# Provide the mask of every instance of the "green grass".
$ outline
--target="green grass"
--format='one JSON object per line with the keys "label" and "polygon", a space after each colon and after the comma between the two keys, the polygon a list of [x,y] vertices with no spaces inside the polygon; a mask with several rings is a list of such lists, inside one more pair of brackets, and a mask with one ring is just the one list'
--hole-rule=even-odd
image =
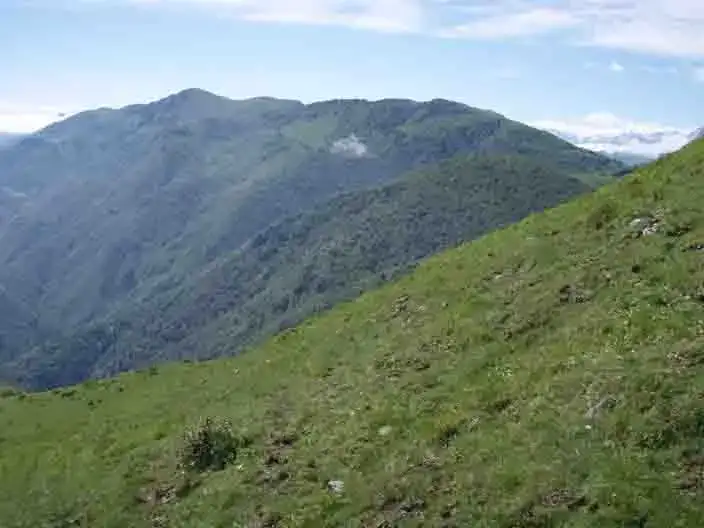
{"label": "green grass", "polygon": [[[3,527],[71,526],[110,527],[354,526],[591,527],[696,527],[704,525],[704,404],[704,250],[704,142],[700,142],[589,195],[426,261],[412,275],[313,319],[238,358],[186,365],[176,364],[43,394],[6,395],[0,406],[0,512]],[[207,417],[230,420],[234,433],[235,460],[222,471],[183,474],[176,464],[184,433]]]}

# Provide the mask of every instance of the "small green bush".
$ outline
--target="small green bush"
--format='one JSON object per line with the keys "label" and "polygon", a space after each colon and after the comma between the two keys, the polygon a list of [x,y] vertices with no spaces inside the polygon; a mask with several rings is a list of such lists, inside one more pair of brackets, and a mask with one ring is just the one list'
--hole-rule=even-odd
{"label": "small green bush", "polygon": [[0,389],[0,399],[13,397],[18,395],[19,393],[20,392],[12,388],[7,387],[3,387],[1,388]]}
{"label": "small green bush", "polygon": [[602,229],[607,225],[615,218],[618,216],[618,209],[614,204],[609,201],[603,201],[588,214],[587,223],[591,229],[600,230]]}
{"label": "small green bush", "polygon": [[238,448],[244,446],[244,442],[234,434],[230,422],[223,420],[218,420],[208,417],[194,429],[187,432],[179,454],[180,463],[185,469],[200,472],[221,470],[234,461],[237,455]]}

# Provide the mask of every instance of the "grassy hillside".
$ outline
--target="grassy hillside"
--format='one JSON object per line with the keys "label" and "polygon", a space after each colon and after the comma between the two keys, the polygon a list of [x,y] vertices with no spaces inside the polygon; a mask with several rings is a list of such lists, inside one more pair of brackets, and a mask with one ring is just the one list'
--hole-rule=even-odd
{"label": "grassy hillside", "polygon": [[[559,170],[600,175],[619,167],[615,162],[493,113],[446,101],[416,102],[404,100],[364,101],[333,101],[311,104],[264,98],[234,101],[197,90],[187,90],[153,103],[114,110],[100,109],[71,117],[0,151],[0,239],[0,288],[13,303],[23,305],[33,317],[19,325],[4,325],[9,313],[0,311],[0,365],[5,367],[20,353],[50,341],[72,341],[77,328],[89,329],[116,311],[135,310],[146,300],[195,276],[272,224],[322,204],[337,194],[386,185],[410,170],[415,170],[461,154],[486,153],[497,155],[516,152],[557,166]],[[110,331],[97,347],[79,337],[70,356],[82,363],[84,348],[96,359],[112,339]]]}
{"label": "grassy hillside", "polygon": [[204,272],[129,305],[89,329],[79,329],[67,339],[40,347],[13,363],[24,386],[43,387],[75,383],[89,376],[102,376],[171,358],[208,358],[232,354],[342,300],[353,297],[409,270],[422,258],[515,221],[590,190],[582,180],[529,156],[462,156],[422,171],[408,174],[395,183],[375,189],[347,193],[318,208],[284,220],[259,233],[240,250],[218,260]]}
{"label": "grassy hillside", "polygon": [[[703,526],[704,409],[702,405],[704,336],[702,301],[704,229],[704,142],[698,142],[594,193],[430,259],[409,276],[311,320],[241,357],[197,364],[175,364],[43,394],[7,395],[0,408],[0,516],[7,527],[62,526],[333,526],[618,527]],[[182,435],[207,417],[231,422],[232,430],[215,425],[185,439]]]}

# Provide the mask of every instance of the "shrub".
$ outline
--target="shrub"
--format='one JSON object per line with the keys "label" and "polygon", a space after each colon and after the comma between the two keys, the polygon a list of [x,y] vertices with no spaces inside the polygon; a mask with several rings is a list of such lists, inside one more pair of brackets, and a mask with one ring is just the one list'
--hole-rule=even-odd
{"label": "shrub", "polygon": [[20,391],[13,389],[15,388],[5,387],[0,387],[0,399],[13,397],[19,395]]}
{"label": "shrub", "polygon": [[600,230],[602,229],[618,215],[618,208],[612,203],[607,201],[599,204],[596,208],[591,211],[587,219],[588,226],[593,229]]}
{"label": "shrub", "polygon": [[199,472],[203,472],[211,470],[218,471],[223,469],[235,460],[238,448],[243,447],[245,442],[234,435],[231,425],[228,421],[212,419],[208,417],[194,429],[187,432],[179,454],[180,463],[185,469]]}

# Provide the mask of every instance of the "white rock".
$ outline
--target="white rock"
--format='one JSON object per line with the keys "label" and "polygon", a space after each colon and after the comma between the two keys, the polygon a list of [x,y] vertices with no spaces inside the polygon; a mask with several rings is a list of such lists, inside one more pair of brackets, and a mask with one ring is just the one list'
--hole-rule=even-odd
{"label": "white rock", "polygon": [[338,494],[340,494],[344,492],[344,481],[340,480],[332,480],[328,482],[328,489],[332,492]]}
{"label": "white rock", "polygon": [[388,436],[392,431],[392,427],[388,425],[382,427],[378,430],[378,434],[381,436]]}

